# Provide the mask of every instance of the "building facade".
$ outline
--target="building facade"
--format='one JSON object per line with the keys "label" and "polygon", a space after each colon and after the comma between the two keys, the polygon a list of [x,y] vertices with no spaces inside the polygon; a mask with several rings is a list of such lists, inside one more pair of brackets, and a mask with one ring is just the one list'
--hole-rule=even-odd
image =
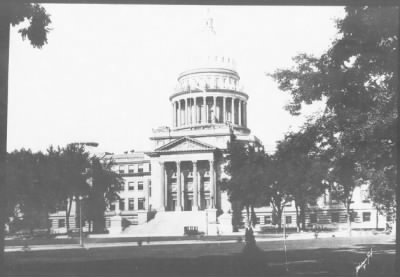
{"label": "building facade", "polygon": [[[261,144],[259,140],[251,134],[247,124],[248,96],[240,84],[240,77],[236,69],[235,61],[218,46],[212,19],[208,19],[202,39],[206,41],[205,46],[197,52],[189,67],[178,76],[176,89],[169,98],[171,110],[171,126],[165,126],[154,129],[150,138],[153,143],[153,150],[146,152],[133,152],[112,156],[115,163],[114,169],[124,180],[124,187],[120,194],[120,200],[111,204],[106,214],[106,225],[111,233],[145,235],[182,235],[185,226],[195,227],[201,232],[211,234],[232,233],[231,216],[231,205],[225,192],[221,191],[217,181],[224,177],[223,165],[228,143],[233,134],[237,140]],[[306,225],[310,227],[317,224],[332,228],[339,228],[347,222],[345,208],[329,196],[328,192],[313,205],[309,205],[306,215]],[[374,209],[366,192],[369,188],[361,187],[354,192],[354,228],[385,228],[385,218]],[[273,228],[272,207],[265,207],[256,209],[259,226]],[[296,227],[296,214],[293,202],[289,203],[285,208],[282,220],[286,227]],[[54,217],[53,226],[56,230],[59,218]]]}

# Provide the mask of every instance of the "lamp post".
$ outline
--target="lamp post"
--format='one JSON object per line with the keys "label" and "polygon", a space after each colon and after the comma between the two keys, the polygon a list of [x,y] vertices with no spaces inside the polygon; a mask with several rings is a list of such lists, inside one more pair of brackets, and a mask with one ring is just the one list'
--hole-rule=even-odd
{"label": "lamp post", "polygon": [[83,197],[81,196],[79,196],[79,223],[80,221],[79,225],[80,229],[79,227],[80,237],[80,246],[83,247],[84,247],[83,235],[82,224],[82,203]]}
{"label": "lamp post", "polygon": [[[82,216],[82,201],[84,198],[84,197],[80,195],[78,198],[79,202],[79,228],[80,246],[83,247],[84,247],[83,231],[82,224],[83,223]],[[71,143],[71,145],[75,145],[79,147],[83,147],[87,146],[92,147],[98,147],[99,144],[96,142],[73,142],[75,143]]]}

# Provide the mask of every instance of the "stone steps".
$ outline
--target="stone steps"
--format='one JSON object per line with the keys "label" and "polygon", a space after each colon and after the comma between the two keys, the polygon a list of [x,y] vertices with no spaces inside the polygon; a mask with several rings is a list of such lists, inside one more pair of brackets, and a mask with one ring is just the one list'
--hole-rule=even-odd
{"label": "stone steps", "polygon": [[206,224],[207,216],[205,211],[167,211],[165,212],[159,212],[155,215],[154,219],[144,224],[134,226],[130,226],[123,231],[123,234],[132,234],[153,236],[157,235],[166,236],[180,236],[184,234],[184,226],[197,226],[200,232],[205,232],[206,228]]}

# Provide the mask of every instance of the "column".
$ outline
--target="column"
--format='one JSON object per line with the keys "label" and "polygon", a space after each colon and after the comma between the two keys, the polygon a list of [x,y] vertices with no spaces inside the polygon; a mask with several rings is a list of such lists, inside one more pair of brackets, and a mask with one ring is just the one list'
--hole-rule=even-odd
{"label": "column", "polygon": [[247,127],[247,102],[245,101],[243,102],[243,106],[244,112],[243,110],[244,124],[243,123],[244,127]]}
{"label": "column", "polygon": [[226,119],[226,97],[223,97],[222,100],[223,100],[222,103],[223,101],[222,114],[222,119],[224,124],[225,124],[227,120]]}
{"label": "column", "polygon": [[151,180],[149,179],[147,179],[146,190],[146,197],[145,201],[146,205],[146,210],[148,210],[149,212],[150,208],[150,192]]}
{"label": "column", "polygon": [[197,173],[198,175],[197,168],[197,161],[192,161],[193,165],[193,205],[192,210],[195,211],[199,210],[198,201],[198,186]]}
{"label": "column", "polygon": [[185,121],[186,125],[189,125],[189,100],[187,97],[186,101],[186,105],[185,108],[186,106],[185,113]]}
{"label": "column", "polygon": [[180,127],[181,123],[180,112],[180,100],[177,101],[178,106],[177,111],[177,127]]}
{"label": "column", "polygon": [[206,97],[203,97],[203,113],[204,115],[202,119],[202,121],[205,125],[207,122],[207,108]]}
{"label": "column", "polygon": [[160,199],[160,210],[163,211],[165,210],[165,166],[164,162],[160,162]]}
{"label": "column", "polygon": [[215,192],[215,188],[214,171],[214,161],[212,160],[209,161],[210,169],[210,186],[211,208],[215,208],[215,203],[216,199]]}
{"label": "column", "polygon": [[197,112],[196,97],[193,98],[193,103],[192,118],[192,125],[196,125],[197,123]]}
{"label": "column", "polygon": [[238,103],[238,125],[241,126],[242,126],[242,106],[241,108],[242,104],[242,102],[239,98]]}
{"label": "column", "polygon": [[181,161],[177,161],[176,163],[177,169],[177,175],[176,173],[177,179],[177,195],[176,193],[177,199],[177,205],[176,210],[180,211],[182,210],[181,197],[182,199],[181,181]]}
{"label": "column", "polygon": [[164,178],[165,182],[163,183],[165,183],[164,188],[164,203],[165,209],[168,209],[168,175],[167,170],[164,170]]}
{"label": "column", "polygon": [[214,95],[213,100],[213,106],[212,119],[212,123],[215,123],[216,115],[217,115],[216,110],[216,98]]}
{"label": "column", "polygon": [[236,100],[235,102],[236,99],[232,97],[232,124],[235,125],[236,125],[236,120],[235,122],[236,114],[235,104]]}
{"label": "column", "polygon": [[172,114],[172,118],[173,122],[172,127],[176,127],[175,124],[176,126],[176,121],[175,112],[176,114],[175,102],[173,102],[172,105],[172,109],[173,113]]}

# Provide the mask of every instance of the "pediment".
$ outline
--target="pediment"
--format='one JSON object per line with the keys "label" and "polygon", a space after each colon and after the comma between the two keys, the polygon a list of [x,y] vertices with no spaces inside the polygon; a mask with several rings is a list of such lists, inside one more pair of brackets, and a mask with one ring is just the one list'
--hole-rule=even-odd
{"label": "pediment", "polygon": [[216,148],[214,146],[204,143],[192,138],[188,137],[182,137],[158,148],[154,151],[157,152],[177,152],[198,151],[208,151],[213,150]]}

